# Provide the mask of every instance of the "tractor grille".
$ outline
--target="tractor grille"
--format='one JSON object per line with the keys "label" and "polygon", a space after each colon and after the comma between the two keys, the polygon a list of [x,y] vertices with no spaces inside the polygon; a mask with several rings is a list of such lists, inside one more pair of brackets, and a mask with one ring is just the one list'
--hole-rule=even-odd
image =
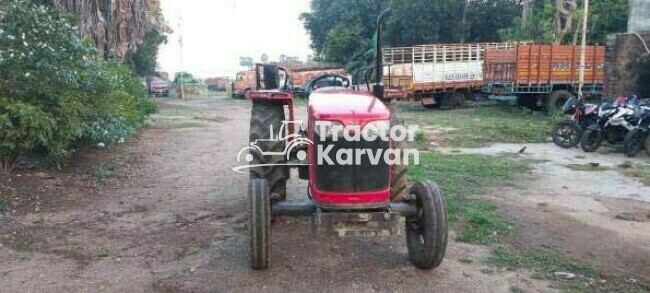
{"label": "tractor grille", "polygon": [[[365,141],[351,142],[340,140],[335,142],[330,140],[319,141],[320,137],[317,135],[314,145],[315,149],[313,162],[316,162],[316,185],[319,190],[327,192],[359,192],[376,191],[384,189],[389,186],[389,176],[390,168],[383,158],[384,152],[390,148],[390,143],[379,139],[372,141]],[[368,155],[364,154],[361,158],[360,164],[356,164],[356,153],[354,153],[353,161],[353,165],[337,165],[336,154],[341,149],[346,150],[351,149],[357,151],[361,149],[371,150],[375,155],[378,150],[382,150],[377,164],[373,164]],[[318,156],[319,144],[325,151],[330,145],[334,146],[328,154],[334,164],[330,165],[325,159],[322,164],[318,164]]]}

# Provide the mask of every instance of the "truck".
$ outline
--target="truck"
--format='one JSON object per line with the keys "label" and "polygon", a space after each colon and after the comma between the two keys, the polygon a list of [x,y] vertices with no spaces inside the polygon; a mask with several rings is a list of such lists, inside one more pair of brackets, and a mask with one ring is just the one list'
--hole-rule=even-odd
{"label": "truck", "polygon": [[[308,87],[315,78],[327,75],[338,75],[347,76],[350,74],[344,69],[333,67],[299,67],[287,67],[286,69],[290,77],[290,79],[287,85],[295,95],[303,97],[309,93]],[[232,94],[234,98],[243,98],[246,92],[253,90],[256,90],[256,73],[254,69],[250,71],[243,71],[238,73],[235,81],[232,85]]]}
{"label": "truck", "polygon": [[216,91],[227,91],[230,83],[230,79],[227,77],[215,77],[213,78],[208,78],[205,80],[205,84],[206,84],[209,90]]}
{"label": "truck", "polygon": [[[549,111],[559,110],[571,96],[577,95],[579,86],[581,46],[519,44],[515,49],[488,48],[485,53],[484,76],[483,92],[493,100],[515,102],[520,106]],[[605,46],[587,46],[585,50],[586,63],[585,63],[583,92],[585,96],[602,96],[605,73]]]}
{"label": "truck", "polygon": [[395,47],[383,49],[384,71],[382,82],[387,85],[389,90],[401,90],[408,99],[419,101],[425,108],[434,108],[438,107],[449,109],[463,106],[466,100],[481,92],[483,87],[483,68],[486,49],[496,49],[511,50],[517,46],[518,42],[506,42],[502,43],[443,44],[429,45],[421,45],[406,47]]}
{"label": "truck", "polygon": [[293,90],[294,94],[298,96],[304,96],[310,92],[309,87],[312,81],[319,77],[326,75],[333,75],[348,76],[349,74],[345,69],[333,67],[327,68],[303,68],[287,69],[291,75]]}
{"label": "truck", "polygon": [[246,71],[242,71],[237,73],[235,81],[231,84],[232,90],[232,98],[244,98],[246,93],[252,90],[256,90],[256,70],[248,70]]}

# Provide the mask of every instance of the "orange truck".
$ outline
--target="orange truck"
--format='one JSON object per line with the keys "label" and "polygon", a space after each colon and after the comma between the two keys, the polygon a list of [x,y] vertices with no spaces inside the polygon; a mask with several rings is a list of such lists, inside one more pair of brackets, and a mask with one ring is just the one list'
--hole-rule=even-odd
{"label": "orange truck", "polygon": [[349,73],[345,69],[335,68],[305,68],[299,69],[289,69],[289,74],[290,72],[294,93],[298,95],[305,94],[310,91],[306,87],[310,86],[311,81],[318,77],[325,75],[332,74],[343,76],[349,76]]}
{"label": "orange truck", "polygon": [[208,78],[205,80],[205,84],[206,84],[209,90],[218,91],[225,91],[227,90],[230,83],[230,81],[228,77],[217,77],[213,78]]}
{"label": "orange truck", "polygon": [[[500,101],[516,101],[518,105],[533,108],[544,107],[548,110],[554,110],[562,107],[565,102],[573,95],[577,95],[579,83],[581,46],[541,45],[527,45],[518,45],[515,49],[487,48],[485,55],[483,92],[489,95],[490,99]],[[602,94],[605,74],[605,46],[587,46],[585,53],[586,58],[583,93],[588,96],[598,96]]]}
{"label": "orange truck", "polygon": [[[308,91],[305,87],[309,86],[310,82],[316,78],[328,74],[335,74],[345,76],[349,76],[349,73],[344,69],[329,67],[313,68],[305,67],[301,68],[295,67],[296,68],[286,67],[290,77],[289,83],[295,95],[305,95]],[[252,90],[256,90],[256,74],[254,70],[249,71],[244,71],[237,73],[235,81],[232,84],[232,96],[235,98],[243,98],[246,92]]]}
{"label": "orange truck", "polygon": [[232,98],[244,98],[246,92],[256,89],[256,74],[254,70],[250,70],[248,71],[244,71],[237,73],[235,81],[232,84]]}
{"label": "orange truck", "polygon": [[465,100],[476,94],[480,94],[483,87],[483,68],[485,57],[485,51],[492,48],[497,49],[514,49],[518,43],[512,42],[500,43],[445,44],[442,44],[387,48],[383,50],[383,58],[385,66],[382,81],[392,91],[403,91],[404,95],[413,100],[420,101],[427,109],[441,106],[445,108],[453,108],[463,106]]}

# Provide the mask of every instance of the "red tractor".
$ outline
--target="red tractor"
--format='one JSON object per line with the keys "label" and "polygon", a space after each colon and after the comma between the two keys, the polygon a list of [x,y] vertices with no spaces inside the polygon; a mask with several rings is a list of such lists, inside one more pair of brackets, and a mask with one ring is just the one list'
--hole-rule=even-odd
{"label": "red tractor", "polygon": [[[267,269],[270,265],[270,235],[273,216],[308,216],[312,218],[312,224],[318,234],[334,234],[340,236],[379,236],[397,234],[404,228],[410,259],[420,269],[438,268],[444,257],[447,245],[448,226],[445,202],[438,185],[428,181],[416,182],[409,187],[406,165],[363,159],[351,165],[319,161],[318,157],[324,148],[335,150],[346,148],[396,151],[404,147],[402,141],[376,139],[372,140],[346,141],[333,139],[334,132],[343,131],[340,126],[372,127],[376,132],[387,132],[390,127],[399,123],[391,109],[389,95],[385,94],[381,79],[382,74],[381,37],[377,37],[376,83],[371,92],[350,89],[351,82],[344,76],[323,76],[328,82],[316,80],[312,84],[326,86],[316,89],[309,97],[307,129],[286,121],[294,121],[293,96],[286,85],[289,76],[286,70],[275,66],[256,65],[256,89],[248,92],[245,97],[253,102],[250,123],[250,151],[246,158],[249,163],[250,177],[248,192],[249,202],[250,261],[253,269]],[[287,201],[286,184],[290,176],[289,168],[298,168],[299,179],[308,180],[307,200]],[[378,17],[377,32],[381,36],[381,23],[388,10]]]}

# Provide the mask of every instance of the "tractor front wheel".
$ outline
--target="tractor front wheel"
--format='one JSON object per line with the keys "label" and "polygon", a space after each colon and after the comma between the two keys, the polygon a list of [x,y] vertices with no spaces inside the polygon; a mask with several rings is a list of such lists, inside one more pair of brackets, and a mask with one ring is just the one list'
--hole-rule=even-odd
{"label": "tractor front wheel", "polygon": [[446,252],[448,233],[448,226],[446,206],[445,201],[441,192],[437,185],[428,181],[422,181],[413,185],[410,192],[415,198],[415,202],[417,207],[417,214],[406,218],[406,229],[407,245],[410,259],[417,268],[426,270],[436,268],[441,264]]}
{"label": "tractor front wheel", "polygon": [[250,247],[250,260],[251,268],[255,270],[261,270],[269,268],[270,264],[270,239],[271,217],[271,203],[269,187],[267,180],[261,179],[252,179],[249,183],[249,188],[248,192],[249,200],[249,225]]}

